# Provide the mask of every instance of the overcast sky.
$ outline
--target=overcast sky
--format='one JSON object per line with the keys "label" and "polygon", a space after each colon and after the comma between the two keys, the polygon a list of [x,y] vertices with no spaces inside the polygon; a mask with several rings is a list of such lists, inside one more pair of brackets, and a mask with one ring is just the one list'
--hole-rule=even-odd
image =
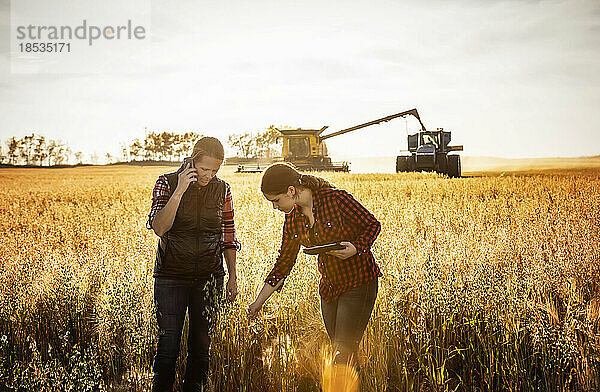
{"label": "overcast sky", "polygon": [[[330,132],[416,107],[428,129],[442,127],[453,132],[453,143],[463,145],[467,156],[534,157],[600,155],[600,1],[291,1],[181,1],[155,0],[141,3],[137,10],[120,8],[60,11],[61,1],[40,3],[30,12],[39,14],[42,5],[55,4],[44,10],[50,20],[61,15],[102,25],[131,20],[145,25],[147,36],[144,42],[98,43],[93,54],[114,65],[105,67],[106,71],[84,67],[78,72],[72,71],[82,63],[73,62],[61,72],[43,55],[36,58],[38,72],[24,73],[10,64],[21,54],[11,50],[11,8],[8,0],[0,0],[0,141],[34,132],[65,141],[75,151],[117,154],[120,143],[144,136],[144,130],[194,131],[226,139],[229,133],[263,130],[271,124],[316,129],[328,124]],[[418,130],[417,121],[398,119],[382,125],[367,128],[328,140],[329,153],[336,158],[391,156],[406,148],[406,133]],[[18,15],[26,24],[28,15]],[[91,64],[92,56],[83,58]]]}

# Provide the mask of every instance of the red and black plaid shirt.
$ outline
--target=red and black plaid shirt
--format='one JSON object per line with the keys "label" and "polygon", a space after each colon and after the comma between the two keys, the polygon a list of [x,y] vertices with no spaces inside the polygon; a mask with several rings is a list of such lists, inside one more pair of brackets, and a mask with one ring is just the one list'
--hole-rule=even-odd
{"label": "red and black plaid shirt", "polygon": [[296,207],[286,216],[283,231],[282,243],[279,255],[273,268],[264,281],[273,287],[288,275],[296,261],[301,244],[306,247],[341,241],[351,242],[357,248],[357,254],[344,260],[325,254],[319,254],[318,259],[318,269],[322,276],[318,292],[325,301],[330,302],[342,293],[376,278],[381,275],[380,269],[376,263],[370,249],[380,231],[381,225],[375,217],[347,191],[334,188],[322,188],[312,192],[313,202],[313,214],[315,222],[313,228],[314,236],[310,234],[309,219]]}

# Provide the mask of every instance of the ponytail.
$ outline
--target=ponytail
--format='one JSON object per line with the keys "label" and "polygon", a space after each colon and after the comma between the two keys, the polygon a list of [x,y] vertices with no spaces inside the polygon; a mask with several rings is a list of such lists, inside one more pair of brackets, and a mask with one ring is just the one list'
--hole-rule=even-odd
{"label": "ponytail", "polygon": [[335,188],[332,184],[325,179],[317,176],[306,174],[301,174],[298,183],[301,186],[309,189],[312,191],[327,187],[328,188]]}
{"label": "ponytail", "polygon": [[275,163],[268,167],[263,174],[261,182],[261,191],[265,194],[279,194],[287,192],[289,186],[300,187],[306,188],[315,191],[322,188],[335,188],[330,182],[323,178],[317,176],[306,174],[301,174],[292,166],[286,163]]}

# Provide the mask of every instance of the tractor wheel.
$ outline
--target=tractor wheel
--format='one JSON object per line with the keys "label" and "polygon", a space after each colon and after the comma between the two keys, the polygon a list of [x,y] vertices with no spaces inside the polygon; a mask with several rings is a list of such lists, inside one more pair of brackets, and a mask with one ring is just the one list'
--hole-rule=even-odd
{"label": "tractor wheel", "polygon": [[437,162],[437,169],[436,171],[440,174],[448,175],[448,155],[446,154],[439,154],[436,156]]}
{"label": "tractor wheel", "polygon": [[412,172],[417,171],[416,156],[414,155],[412,155],[408,157],[407,161],[408,167],[407,171],[408,171]]}
{"label": "tractor wheel", "polygon": [[448,175],[451,177],[460,177],[461,175],[461,169],[460,156],[458,155],[448,155]]}
{"label": "tractor wheel", "polygon": [[408,157],[406,156],[397,156],[396,165],[396,172],[405,172],[409,171],[408,168]]}

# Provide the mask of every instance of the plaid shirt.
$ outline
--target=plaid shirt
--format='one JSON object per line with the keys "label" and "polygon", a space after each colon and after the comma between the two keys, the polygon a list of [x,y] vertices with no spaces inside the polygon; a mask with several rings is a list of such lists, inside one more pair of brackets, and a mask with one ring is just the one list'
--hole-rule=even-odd
{"label": "plaid shirt", "polygon": [[[234,248],[239,251],[241,249],[241,245],[237,239],[235,233],[233,202],[229,184],[226,182],[226,192],[224,202],[222,228],[222,238],[221,243],[223,249]],[[155,184],[152,194],[152,203],[146,226],[148,229],[152,229],[151,224],[157,212],[161,210],[167,203],[170,197],[170,187],[166,175],[162,174],[158,179]]]}
{"label": "plaid shirt", "polygon": [[314,237],[309,227],[309,219],[295,206],[291,213],[286,215],[280,252],[273,268],[264,281],[273,287],[288,275],[296,261],[301,244],[306,247],[341,241],[349,241],[357,248],[357,254],[344,260],[325,254],[319,254],[318,259],[318,269],[322,276],[320,281],[319,292],[322,298],[327,302],[331,302],[341,294],[355,287],[381,276],[380,270],[374,259],[370,249],[380,231],[381,225],[373,215],[350,194],[344,190],[332,188],[322,188],[313,192],[313,214],[315,222],[313,228]]}

